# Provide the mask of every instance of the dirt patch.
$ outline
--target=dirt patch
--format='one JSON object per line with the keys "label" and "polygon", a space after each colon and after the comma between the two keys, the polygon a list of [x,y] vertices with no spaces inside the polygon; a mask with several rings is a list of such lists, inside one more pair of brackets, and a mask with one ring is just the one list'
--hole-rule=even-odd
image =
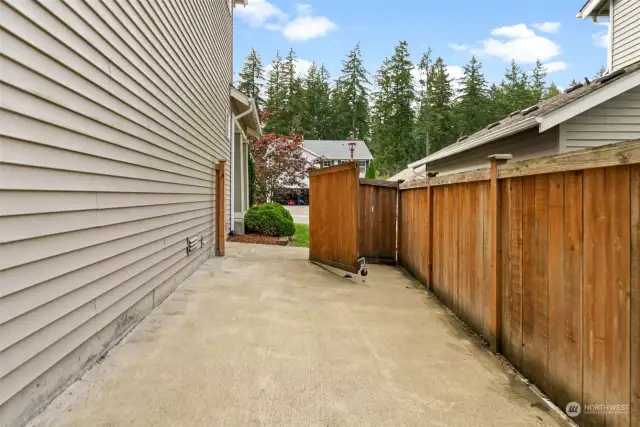
{"label": "dirt patch", "polygon": [[259,244],[278,245],[280,237],[273,237],[255,234],[246,234],[242,235],[234,235],[228,237],[227,241],[231,242]]}

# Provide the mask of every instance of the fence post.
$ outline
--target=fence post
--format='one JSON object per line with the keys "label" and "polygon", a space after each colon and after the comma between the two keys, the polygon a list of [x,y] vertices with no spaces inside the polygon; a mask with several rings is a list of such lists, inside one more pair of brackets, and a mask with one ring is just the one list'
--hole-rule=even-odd
{"label": "fence post", "polygon": [[501,192],[499,187],[498,172],[497,166],[504,163],[513,157],[509,154],[498,154],[489,156],[490,162],[490,222],[491,226],[490,247],[490,347],[493,352],[500,352],[500,340],[502,329],[502,302],[501,263],[501,254],[502,250],[501,245]]}
{"label": "fence post", "polygon": [[396,255],[396,266],[400,266],[401,236],[402,231],[401,228],[402,224],[401,217],[402,219],[401,206],[401,196],[400,185],[406,181],[401,179],[397,181],[396,202]]}
{"label": "fence post", "polygon": [[225,225],[226,221],[225,208],[225,161],[220,161],[216,167],[216,209],[215,207],[216,215],[216,243],[215,247],[216,256],[225,256]]}
{"label": "fence post", "polygon": [[426,189],[427,191],[427,222],[426,245],[426,273],[425,275],[426,287],[428,291],[432,291],[433,283],[433,205],[433,191],[431,187],[431,179],[437,175],[437,172],[427,172],[427,179],[426,177],[427,185]]}

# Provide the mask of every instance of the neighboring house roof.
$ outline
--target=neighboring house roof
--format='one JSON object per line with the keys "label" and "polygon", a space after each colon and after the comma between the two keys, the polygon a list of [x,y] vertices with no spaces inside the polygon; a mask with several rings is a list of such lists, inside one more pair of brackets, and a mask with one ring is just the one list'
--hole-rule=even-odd
{"label": "neighboring house roof", "polygon": [[240,121],[247,127],[247,133],[251,136],[258,138],[262,137],[262,131],[257,107],[253,98],[248,96],[231,85],[230,90],[230,99],[235,108],[239,113],[235,115],[235,119]]}
{"label": "neighboring house roof", "polygon": [[413,168],[463,152],[484,144],[536,127],[542,132],[568,120],[575,116],[640,85],[640,62],[631,65],[590,82],[584,82],[567,89],[565,92],[526,109],[514,112],[497,122],[491,124],[470,136],[460,138],[454,143],[418,161],[409,164],[408,168]]}
{"label": "neighboring house roof", "polygon": [[398,173],[387,179],[389,181],[397,181],[402,180],[405,182],[410,182],[415,180],[422,179],[426,178],[426,167],[427,166],[423,165],[416,168],[417,169],[409,168],[405,169]]}
{"label": "neighboring house roof", "polygon": [[[350,153],[348,145],[350,141],[332,140],[304,140],[303,143],[304,148],[316,155],[329,159],[341,160],[350,158]],[[353,158],[357,160],[372,160],[373,157],[366,144],[364,141],[355,141],[356,145]]]}

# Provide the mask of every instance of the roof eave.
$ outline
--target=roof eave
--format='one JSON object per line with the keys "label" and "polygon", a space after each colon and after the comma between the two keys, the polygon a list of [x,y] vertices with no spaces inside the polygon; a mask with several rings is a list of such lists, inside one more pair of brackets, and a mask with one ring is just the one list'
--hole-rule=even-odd
{"label": "roof eave", "polygon": [[602,11],[601,6],[606,3],[607,5],[609,2],[609,0],[590,0],[584,5],[582,9],[578,12],[577,17],[583,19],[596,17],[601,16],[609,16],[608,10],[606,14],[601,12]]}
{"label": "roof eave", "polygon": [[234,87],[230,85],[230,96],[232,101],[233,101],[240,112],[236,117],[237,120],[238,116],[242,122],[246,125],[248,134],[253,137],[258,138],[262,137],[262,131],[257,106],[254,99],[246,95]]}
{"label": "roof eave", "polygon": [[504,127],[493,132],[465,142],[459,145],[447,147],[429,156],[408,165],[409,168],[416,168],[423,165],[427,165],[435,161],[443,159],[447,157],[467,151],[471,149],[485,144],[535,127],[540,125],[541,121],[540,117],[532,117],[509,126]]}

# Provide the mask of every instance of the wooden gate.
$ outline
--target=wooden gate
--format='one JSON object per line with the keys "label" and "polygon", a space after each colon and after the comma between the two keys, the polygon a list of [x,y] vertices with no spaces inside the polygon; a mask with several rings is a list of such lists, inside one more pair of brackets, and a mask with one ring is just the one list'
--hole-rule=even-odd
{"label": "wooden gate", "polygon": [[351,163],[310,171],[310,208],[309,212],[310,232],[310,260],[353,272],[357,272],[359,267],[358,258],[364,257],[367,263],[383,263],[396,264],[396,220],[398,189],[398,184],[393,182],[359,179],[359,169],[355,163]]}
{"label": "wooden gate", "polygon": [[309,260],[322,263],[354,273],[358,271],[358,209],[359,171],[354,162],[346,164],[314,170],[309,173],[310,184],[309,199],[310,245]]}
{"label": "wooden gate", "polygon": [[367,263],[374,263],[395,264],[397,244],[396,233],[396,219],[398,192],[398,183],[389,181],[360,179],[359,202],[359,223],[358,227],[359,243],[359,256],[365,258]]}

